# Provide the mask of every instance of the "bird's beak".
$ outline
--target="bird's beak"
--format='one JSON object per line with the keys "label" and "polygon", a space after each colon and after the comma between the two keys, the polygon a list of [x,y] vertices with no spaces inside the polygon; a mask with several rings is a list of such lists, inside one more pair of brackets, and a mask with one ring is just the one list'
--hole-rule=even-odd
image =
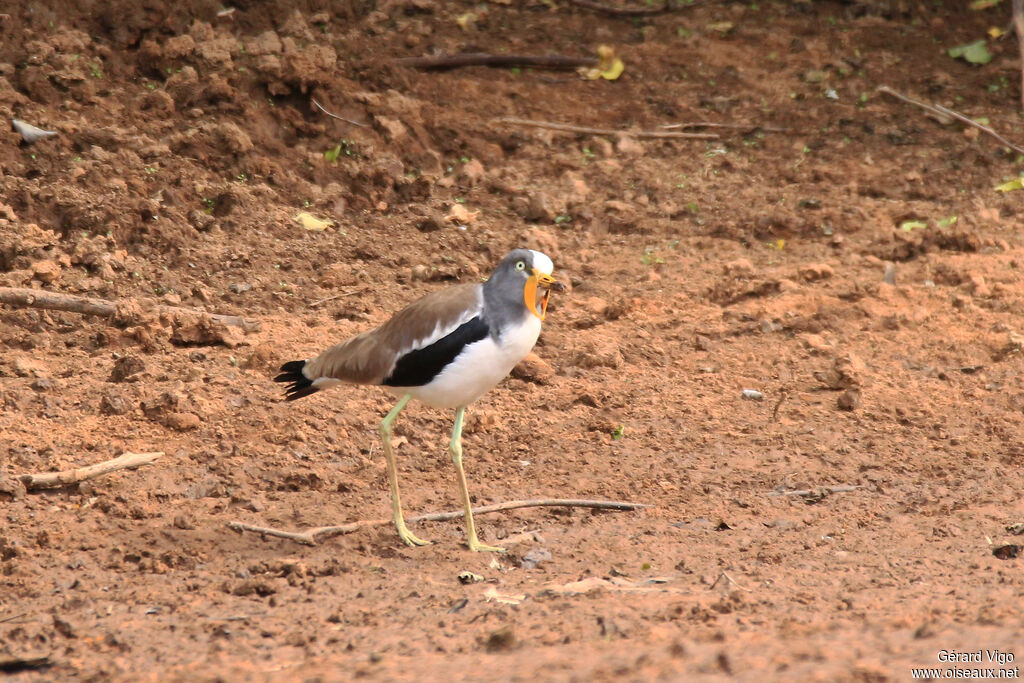
{"label": "bird's beak", "polygon": [[[562,292],[565,291],[565,287],[551,276],[534,269],[533,273],[526,283],[524,290],[524,300],[527,308],[542,321],[545,319],[548,302],[551,290]],[[538,313],[537,294],[539,288],[544,290],[541,296],[540,309]]]}

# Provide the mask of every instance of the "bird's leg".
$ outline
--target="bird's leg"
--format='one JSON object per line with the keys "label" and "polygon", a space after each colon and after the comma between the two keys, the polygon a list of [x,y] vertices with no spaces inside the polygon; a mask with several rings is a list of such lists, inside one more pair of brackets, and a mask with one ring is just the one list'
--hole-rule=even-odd
{"label": "bird's leg", "polygon": [[477,552],[482,551],[505,552],[505,548],[486,545],[479,542],[472,514],[472,508],[464,471],[462,463],[462,454],[461,439],[465,406],[457,408],[450,446],[450,451],[457,473],[459,487],[465,514],[467,538],[467,543],[470,550]]}
{"label": "bird's leg", "polygon": [[398,486],[396,460],[391,446],[392,424],[402,410],[411,398],[411,394],[406,394],[394,407],[380,423],[380,432],[382,439],[387,468],[387,474],[391,492],[394,521],[399,535],[403,542],[411,546],[421,546],[431,543],[419,538],[410,531],[406,526],[402,512],[401,499]]}

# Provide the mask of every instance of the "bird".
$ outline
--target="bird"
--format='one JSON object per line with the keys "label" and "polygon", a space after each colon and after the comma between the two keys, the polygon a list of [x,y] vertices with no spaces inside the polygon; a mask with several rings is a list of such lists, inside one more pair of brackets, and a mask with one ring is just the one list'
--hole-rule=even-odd
{"label": "bird", "polygon": [[482,544],[477,535],[462,460],[462,432],[466,408],[494,387],[533,349],[546,317],[550,292],[566,290],[553,276],[554,265],[550,257],[539,251],[520,248],[507,253],[484,282],[454,285],[430,293],[410,303],[381,325],[329,348],[314,358],[284,363],[274,381],[286,383],[285,400],[292,401],[344,383],[383,386],[400,398],[379,424],[391,496],[393,520],[401,541],[412,547],[429,544],[409,530],[404,519],[391,438],[394,421],[413,398],[433,408],[456,410],[448,449],[455,467],[460,497],[465,515],[466,539],[470,551],[504,552],[504,548]]}

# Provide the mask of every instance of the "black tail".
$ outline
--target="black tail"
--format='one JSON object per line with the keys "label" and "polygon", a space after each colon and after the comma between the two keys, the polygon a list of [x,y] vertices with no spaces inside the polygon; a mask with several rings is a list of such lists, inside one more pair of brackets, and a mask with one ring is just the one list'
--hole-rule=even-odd
{"label": "black tail", "polygon": [[306,363],[305,360],[289,361],[280,367],[281,373],[273,379],[277,382],[287,382],[291,384],[286,388],[286,400],[295,400],[316,393],[319,389],[313,386],[313,382],[304,375],[302,371]]}

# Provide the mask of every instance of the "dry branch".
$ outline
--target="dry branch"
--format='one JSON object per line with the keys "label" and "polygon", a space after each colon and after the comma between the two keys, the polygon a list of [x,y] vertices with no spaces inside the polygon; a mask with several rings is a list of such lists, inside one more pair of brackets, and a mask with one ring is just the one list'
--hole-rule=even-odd
{"label": "dry branch", "polygon": [[599,60],[595,57],[573,57],[557,55],[538,56],[522,55],[498,55],[486,53],[464,53],[455,55],[441,55],[422,57],[399,58],[394,60],[395,65],[427,69],[441,69],[471,66],[508,67],[526,67],[556,69],[566,69],[597,66]]}
{"label": "dry branch", "polygon": [[769,495],[799,496],[804,497],[813,497],[818,496],[823,497],[830,494],[851,492],[856,490],[861,487],[858,485],[837,485],[835,486],[826,486],[809,489],[784,491],[780,490],[770,492]]}
{"label": "dry branch", "polygon": [[1024,109],[1024,0],[1013,0],[1012,7],[1012,15],[1015,32],[1017,36],[1019,49],[1021,56],[1021,84],[1022,88],[1021,95],[1021,99],[1022,109]]}
{"label": "dry branch", "polygon": [[689,133],[654,131],[638,131],[607,129],[579,126],[573,125],[506,117],[495,120],[499,123],[520,126],[533,127],[580,134],[619,136],[652,139],[718,139],[719,135],[708,133]]}
{"label": "dry branch", "polygon": [[164,455],[161,451],[147,453],[126,453],[117,458],[99,463],[71,470],[21,475],[19,479],[29,491],[59,487],[78,483],[117,471],[135,469],[149,464]]}
{"label": "dry branch", "polygon": [[711,3],[712,2],[694,2],[683,5],[678,4],[674,5],[668,0],[662,5],[658,7],[633,8],[608,6],[591,0],[570,0],[570,4],[615,16],[631,17],[644,16],[655,16],[676,11],[684,10]]}
{"label": "dry branch", "polygon": [[[342,525],[314,527],[298,532],[292,532],[270,527],[262,527],[234,521],[228,523],[228,527],[239,532],[249,531],[268,536],[290,540],[306,545],[315,546],[317,542],[334,536],[346,534],[365,528],[389,525],[393,523],[390,519],[358,521]],[[531,507],[580,507],[611,510],[634,510],[647,508],[646,504],[628,502],[572,499],[534,499],[530,500],[512,501],[473,508],[473,514],[478,515],[501,511]],[[446,521],[463,517],[464,510],[426,514],[406,519],[408,523],[432,521]]]}
{"label": "dry branch", "polygon": [[954,119],[979,130],[991,136],[1004,145],[1019,153],[1024,154],[1024,148],[1012,143],[997,133],[991,128],[979,123],[960,113],[940,105],[930,105],[919,101],[902,94],[886,86],[879,86],[876,91],[890,95],[900,100],[921,108],[942,119]]}
{"label": "dry branch", "polygon": [[711,128],[734,129],[749,131],[782,132],[788,132],[789,128],[768,126],[754,123],[729,123],[707,122],[686,122],[681,123],[661,125],[661,128],[665,130],[699,128]]}
{"label": "dry branch", "polygon": [[[111,318],[118,314],[118,303],[102,299],[78,296],[36,289],[0,287],[0,304],[4,304],[70,312]],[[156,305],[157,310],[171,314],[182,314],[201,317],[208,317],[212,322],[241,328],[247,332],[259,330],[259,323],[239,316],[208,313],[193,309],[164,305]]]}

